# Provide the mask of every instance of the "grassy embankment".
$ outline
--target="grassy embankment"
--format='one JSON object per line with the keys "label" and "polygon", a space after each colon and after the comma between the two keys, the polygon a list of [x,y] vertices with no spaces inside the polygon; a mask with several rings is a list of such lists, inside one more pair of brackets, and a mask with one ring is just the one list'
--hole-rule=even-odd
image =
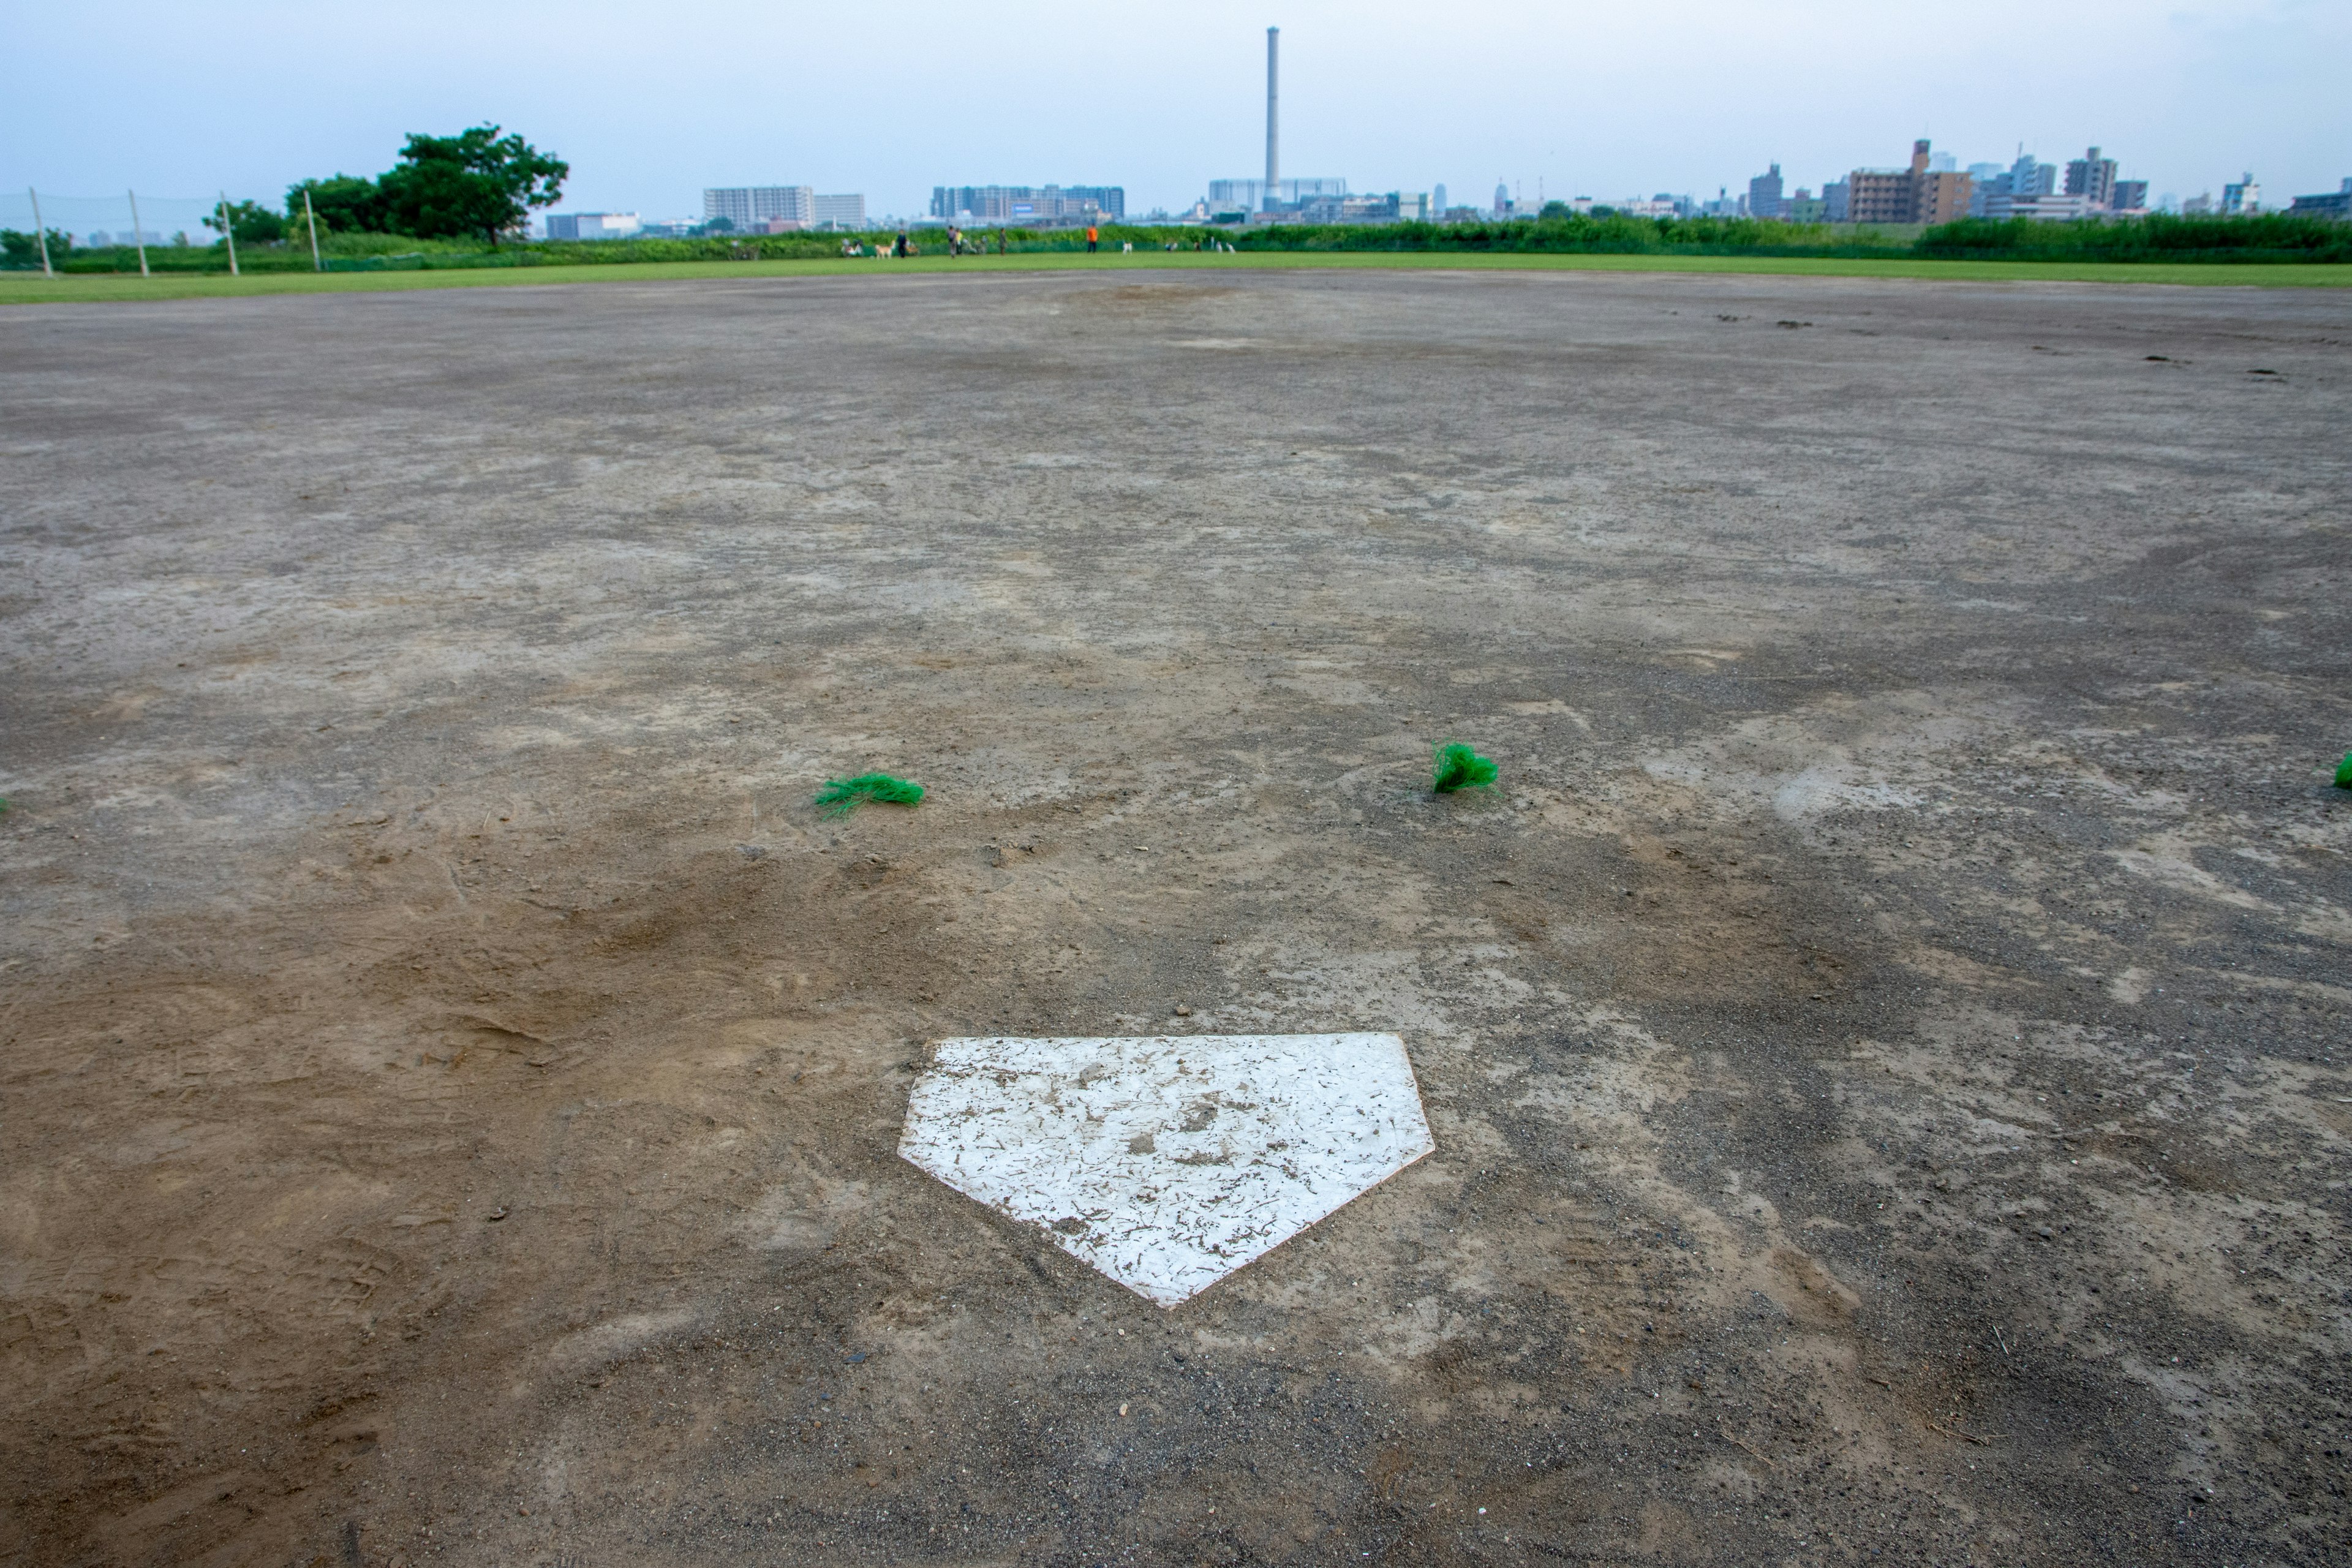
{"label": "grassy embankment", "polygon": [[1875,230],[1734,220],[1658,220],[1609,216],[1444,226],[1271,226],[1216,235],[1241,248],[1231,254],[1194,249],[1204,230],[1127,226],[1104,229],[1105,250],[1090,257],[1073,231],[1013,231],[1006,254],[949,258],[938,231],[921,231],[924,255],[909,259],[843,258],[834,235],[531,244],[485,253],[466,245],[381,236],[330,236],[334,271],[313,273],[307,243],[240,248],[244,277],[229,278],[223,247],[150,247],[151,279],[138,278],[136,254],[121,248],[72,252],[57,280],[21,271],[0,274],[0,303],[84,299],[134,300],[251,293],[341,291],[627,279],[1061,268],[1369,267],[1706,272],[2026,280],[2341,287],[2352,283],[2352,226],[2273,215],[2252,219],[2154,218],[2105,224],[1961,223],[1927,230]]}

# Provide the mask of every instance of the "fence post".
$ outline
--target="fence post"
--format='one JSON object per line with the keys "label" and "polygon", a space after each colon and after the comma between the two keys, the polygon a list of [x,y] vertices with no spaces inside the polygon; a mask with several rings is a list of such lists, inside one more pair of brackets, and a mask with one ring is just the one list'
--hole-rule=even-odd
{"label": "fence post", "polygon": [[38,241],[45,276],[53,279],[55,275],[46,240],[46,233],[38,205],[37,191],[28,186],[28,191],[34,214],[37,237]]}
{"label": "fence post", "polygon": [[233,217],[227,205],[225,191],[220,192],[218,212],[231,270],[233,277],[241,276],[235,247],[233,231]]}
{"label": "fence post", "polygon": [[314,263],[314,272],[322,271],[314,213],[310,191],[307,185],[304,190],[305,210]]}
{"label": "fence post", "polygon": [[133,224],[134,242],[137,247],[142,279],[151,276],[145,250],[143,237],[134,191],[128,192]]}

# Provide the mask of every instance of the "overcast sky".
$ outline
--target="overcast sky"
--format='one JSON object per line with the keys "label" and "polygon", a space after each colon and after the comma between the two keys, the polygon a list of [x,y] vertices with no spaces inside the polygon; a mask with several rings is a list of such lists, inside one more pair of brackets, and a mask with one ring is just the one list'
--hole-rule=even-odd
{"label": "overcast sky", "polygon": [[6,89],[0,96],[0,180],[67,195],[207,195],[218,188],[275,203],[298,176],[387,168],[404,134],[494,121],[571,162],[563,210],[637,210],[649,219],[698,213],[704,185],[771,183],[866,193],[872,213],[920,213],[934,184],[1121,183],[1131,212],[1189,205],[1213,178],[1262,171],[1264,27],[1282,26],[1284,174],[1344,176],[1358,190],[1448,188],[1452,201],[1486,203],[1499,177],[1533,197],[1734,190],[1777,160],[1793,189],[1862,165],[1900,164],[1922,134],[1967,163],[2012,158],[2019,144],[2060,164],[2095,141],[2156,193],[2194,194],[2252,170],[2270,201],[2335,188],[2352,169],[2352,4],[2345,0],[2222,0],[2171,6],[2121,0],[1997,0],[1941,9],[1848,0],[1667,0],[1580,7],[1511,0],[1118,6],[1063,0],[751,4],[744,0],[405,0],[397,5],[113,0],[103,5],[11,5]]}

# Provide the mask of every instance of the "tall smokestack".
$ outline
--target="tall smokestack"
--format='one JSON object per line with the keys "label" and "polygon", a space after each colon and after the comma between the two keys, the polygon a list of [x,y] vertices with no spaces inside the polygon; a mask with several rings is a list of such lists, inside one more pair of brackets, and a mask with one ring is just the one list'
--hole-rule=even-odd
{"label": "tall smokestack", "polygon": [[1279,176],[1278,130],[1278,26],[1267,28],[1266,142],[1265,187],[1262,210],[1274,211],[1277,201],[1276,188]]}

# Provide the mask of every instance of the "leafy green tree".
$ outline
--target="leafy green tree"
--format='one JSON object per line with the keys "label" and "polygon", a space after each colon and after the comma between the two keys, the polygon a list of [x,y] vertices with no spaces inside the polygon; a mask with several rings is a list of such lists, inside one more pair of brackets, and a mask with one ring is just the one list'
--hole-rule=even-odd
{"label": "leafy green tree", "polygon": [[[33,233],[0,228],[0,264],[9,268],[38,268],[41,262],[39,237]],[[72,247],[70,235],[53,229],[46,232],[52,264],[62,258]]]}
{"label": "leafy green tree", "polygon": [[708,233],[732,235],[735,229],[735,226],[730,218],[721,215],[709,219],[703,226]]}
{"label": "leafy green tree", "polygon": [[384,232],[386,223],[383,196],[375,180],[340,174],[328,178],[305,180],[289,187],[285,205],[289,226],[299,226],[303,221],[306,193],[321,231],[372,233]]}
{"label": "leafy green tree", "polygon": [[[237,242],[248,244],[275,243],[285,238],[287,224],[280,216],[251,200],[227,203],[227,220]],[[205,226],[219,231],[223,226],[222,211],[216,206],[202,219]]]}
{"label": "leafy green tree", "polygon": [[389,229],[418,237],[482,237],[495,248],[499,237],[520,226],[531,208],[553,205],[570,171],[565,162],[537,151],[519,135],[499,135],[500,127],[485,123],[449,138],[410,134],[397,164],[377,182]]}

